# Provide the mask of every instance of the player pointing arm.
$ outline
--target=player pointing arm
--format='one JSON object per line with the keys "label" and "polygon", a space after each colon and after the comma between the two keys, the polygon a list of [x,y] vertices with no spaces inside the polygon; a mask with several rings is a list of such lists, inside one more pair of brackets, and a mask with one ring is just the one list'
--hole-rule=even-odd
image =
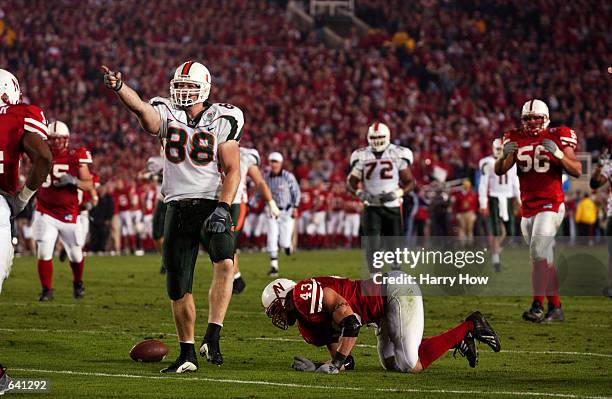
{"label": "player pointing arm", "polygon": [[138,94],[123,81],[121,72],[113,72],[108,67],[103,65],[101,68],[104,73],[104,82],[106,86],[114,91],[125,106],[133,113],[137,116],[141,125],[146,132],[152,135],[158,135],[161,126],[160,115],[152,105],[142,100]]}

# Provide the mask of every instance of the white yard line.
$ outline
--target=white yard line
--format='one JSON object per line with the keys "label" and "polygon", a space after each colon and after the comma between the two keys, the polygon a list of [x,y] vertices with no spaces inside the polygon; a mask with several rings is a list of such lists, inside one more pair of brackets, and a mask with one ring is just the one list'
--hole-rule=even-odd
{"label": "white yard line", "polygon": [[276,382],[260,380],[219,379],[213,378],[185,377],[161,376],[154,376],[127,374],[119,374],[62,370],[27,369],[23,368],[11,368],[11,370],[33,373],[73,375],[93,377],[127,378],[132,379],[198,381],[203,382],[254,385],[278,386],[279,387],[324,390],[337,390],[367,392],[387,392],[410,393],[432,393],[462,395],[490,395],[494,396],[498,395],[515,396],[539,396],[560,398],[581,399],[611,399],[611,397],[591,396],[585,396],[574,394],[567,394],[544,392],[496,391],[460,390],[428,389],[410,388],[392,389],[394,388],[373,388],[319,385],[314,385]]}
{"label": "white yard line", "polygon": [[[57,330],[36,328],[17,329],[11,328],[0,328],[0,331],[7,332],[30,332],[51,333],[64,334],[68,333],[83,334],[129,335],[130,336],[157,336],[161,335],[165,336],[176,337],[176,333],[156,332],[137,332],[115,331],[93,330],[80,330],[58,329]],[[612,354],[588,352],[560,351],[543,351],[521,350],[502,350],[501,353],[532,354],[559,355],[585,356],[609,358],[612,358]],[[243,339],[250,341],[296,342],[303,343],[303,339],[297,338],[269,337],[249,337]],[[376,348],[376,345],[362,344],[356,344],[357,347],[368,348]],[[232,339],[230,336],[224,339]]]}

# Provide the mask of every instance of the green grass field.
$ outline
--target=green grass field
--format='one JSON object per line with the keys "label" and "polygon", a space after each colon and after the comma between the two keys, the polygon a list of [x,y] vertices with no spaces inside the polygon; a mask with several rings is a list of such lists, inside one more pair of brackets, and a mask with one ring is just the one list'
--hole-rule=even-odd
{"label": "green grass field", "polygon": [[[362,329],[355,352],[356,370],[334,376],[295,372],[290,367],[293,355],[303,355],[318,360],[327,360],[326,350],[309,346],[302,341],[295,328],[286,331],[276,330],[262,311],[260,300],[261,290],[269,280],[265,274],[268,267],[264,254],[241,254],[241,269],[247,283],[247,290],[232,300],[220,342],[226,362],[222,367],[214,367],[201,361],[198,373],[172,376],[158,374],[162,365],[174,360],[178,348],[163,276],[158,275],[159,257],[88,257],[86,263],[86,298],[78,303],[72,299],[71,274],[68,265],[56,261],[54,278],[55,300],[48,303],[38,303],[39,286],[34,258],[17,258],[0,299],[0,362],[8,366],[11,377],[50,380],[50,392],[36,397],[75,398],[79,397],[164,398],[337,398],[360,397],[376,398],[507,397],[540,397],[583,398],[612,396],[612,301],[602,297],[563,298],[566,322],[553,325],[534,325],[522,321],[520,315],[530,302],[530,297],[425,297],[425,335],[435,335],[453,326],[473,310],[480,309],[495,327],[502,341],[502,352],[496,354],[481,344],[478,368],[470,369],[465,359],[445,355],[421,375],[408,375],[386,372],[379,366],[373,329]],[[315,275],[343,275],[358,278],[360,253],[356,251],[301,252],[280,260],[283,276],[296,280]],[[194,287],[198,318],[198,347],[206,325],[208,287],[210,280],[210,268],[207,256],[200,256]],[[127,355],[133,344],[147,337],[160,339],[169,345],[170,352],[164,363],[134,363]]]}

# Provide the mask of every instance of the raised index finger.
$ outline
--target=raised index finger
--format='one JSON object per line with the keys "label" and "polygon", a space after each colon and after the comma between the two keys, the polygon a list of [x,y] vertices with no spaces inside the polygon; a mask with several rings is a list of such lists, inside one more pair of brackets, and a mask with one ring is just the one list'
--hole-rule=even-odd
{"label": "raised index finger", "polygon": [[101,68],[104,73],[109,73],[110,71],[110,70],[107,66],[103,65],[101,65]]}

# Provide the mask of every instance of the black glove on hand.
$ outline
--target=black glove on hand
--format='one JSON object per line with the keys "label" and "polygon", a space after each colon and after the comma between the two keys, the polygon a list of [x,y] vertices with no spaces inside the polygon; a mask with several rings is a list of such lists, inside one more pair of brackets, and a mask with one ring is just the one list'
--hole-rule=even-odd
{"label": "black glove on hand", "polygon": [[228,204],[223,202],[219,202],[214,212],[206,219],[205,223],[206,231],[214,233],[222,233],[226,231],[226,226],[228,219],[231,223],[231,216],[229,212],[230,208]]}

